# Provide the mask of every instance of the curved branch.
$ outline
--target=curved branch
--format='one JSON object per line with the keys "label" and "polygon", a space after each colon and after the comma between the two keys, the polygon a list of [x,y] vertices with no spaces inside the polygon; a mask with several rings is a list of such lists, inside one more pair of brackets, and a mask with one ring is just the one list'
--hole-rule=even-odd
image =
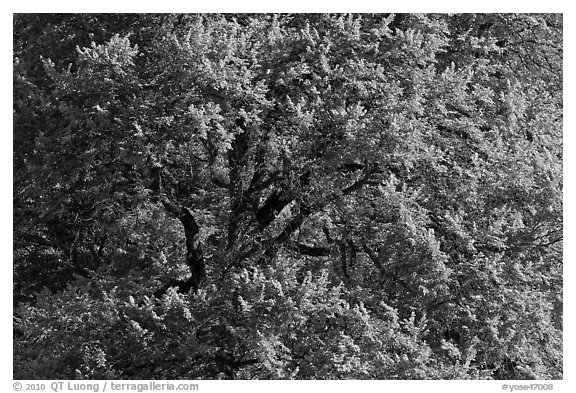
{"label": "curved branch", "polygon": [[168,211],[176,217],[182,224],[184,228],[187,254],[186,259],[188,265],[192,273],[190,279],[183,281],[179,281],[175,280],[167,284],[155,293],[156,298],[162,296],[169,287],[177,287],[179,292],[185,293],[192,289],[196,292],[205,275],[205,263],[202,248],[199,239],[199,227],[190,210],[178,204],[173,203],[164,193],[161,197],[161,201]]}

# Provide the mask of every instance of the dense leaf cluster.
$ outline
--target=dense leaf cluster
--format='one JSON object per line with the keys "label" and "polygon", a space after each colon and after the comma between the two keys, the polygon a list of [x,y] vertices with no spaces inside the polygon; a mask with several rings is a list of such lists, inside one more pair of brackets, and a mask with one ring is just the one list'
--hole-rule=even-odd
{"label": "dense leaf cluster", "polygon": [[14,377],[20,379],[174,379],[213,378],[274,379],[562,379],[562,15],[471,14],[439,15],[136,15],[14,15]]}

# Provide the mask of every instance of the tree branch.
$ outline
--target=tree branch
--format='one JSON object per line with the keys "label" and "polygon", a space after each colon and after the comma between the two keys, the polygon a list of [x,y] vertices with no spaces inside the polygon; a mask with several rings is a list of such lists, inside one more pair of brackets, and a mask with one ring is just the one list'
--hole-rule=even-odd
{"label": "tree branch", "polygon": [[256,216],[258,223],[259,228],[262,229],[269,225],[273,221],[283,208],[291,202],[295,198],[290,191],[284,190],[274,190],[264,203],[261,208],[258,209]]}
{"label": "tree branch", "polygon": [[305,244],[301,243],[298,243],[291,248],[295,250],[302,254],[310,256],[328,256],[332,253],[331,252],[329,247],[325,247],[309,246]]}
{"label": "tree branch", "polygon": [[[260,230],[264,228],[270,224],[282,210],[286,206],[293,201],[297,193],[296,191],[287,187],[283,187],[282,189],[276,190],[270,195],[261,208],[257,210],[256,216]],[[299,181],[299,187],[306,186],[309,182],[311,174],[310,171],[307,171],[301,175]]]}
{"label": "tree branch", "polygon": [[196,292],[205,275],[205,263],[202,248],[199,239],[199,227],[190,211],[186,208],[180,205],[173,203],[165,194],[161,194],[161,201],[168,211],[180,220],[184,228],[187,254],[186,259],[188,265],[192,273],[190,279],[183,281],[179,281],[175,280],[167,284],[155,293],[156,298],[162,296],[170,286],[176,286],[179,292],[188,292],[191,288]]}

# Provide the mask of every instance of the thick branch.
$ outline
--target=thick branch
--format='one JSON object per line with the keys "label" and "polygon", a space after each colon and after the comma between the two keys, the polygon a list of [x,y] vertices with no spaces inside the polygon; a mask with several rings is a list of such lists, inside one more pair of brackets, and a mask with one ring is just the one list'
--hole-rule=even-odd
{"label": "thick branch", "polygon": [[310,256],[329,256],[331,252],[330,248],[326,247],[310,246],[307,245],[302,243],[297,243],[293,248],[302,254]]}
{"label": "thick branch", "polygon": [[194,286],[194,280],[191,278],[187,280],[177,280],[173,279],[167,283],[155,292],[154,295],[156,298],[160,298],[166,293],[169,288],[174,287],[176,288],[177,292],[182,293],[188,293],[192,289],[196,290],[198,288]]}
{"label": "thick branch", "polygon": [[[281,190],[276,190],[270,195],[261,208],[257,210],[256,217],[261,230],[270,224],[282,210],[286,206],[293,201],[296,196],[296,192],[294,190],[284,186]],[[305,186],[309,183],[311,172],[307,171],[300,176],[299,183],[300,181],[299,187]]]}
{"label": "thick branch", "polygon": [[161,200],[163,204],[170,213],[180,220],[184,228],[187,254],[186,257],[187,263],[192,273],[190,278],[185,281],[174,281],[166,285],[154,295],[159,296],[165,293],[168,288],[172,286],[176,286],[179,292],[188,292],[190,289],[197,290],[205,275],[205,263],[201,245],[198,238],[199,232],[199,228],[191,212],[186,208],[174,203],[166,196],[162,195]]}
{"label": "thick branch", "polygon": [[285,190],[275,190],[267,199],[261,208],[258,209],[256,216],[260,230],[269,225],[276,217],[284,207],[290,203],[294,198],[293,193],[289,192]]}
{"label": "thick branch", "polygon": [[260,167],[254,173],[249,187],[247,193],[249,194],[260,191],[270,186],[280,179],[280,172],[276,171],[269,175],[267,179],[263,179],[263,171]]}

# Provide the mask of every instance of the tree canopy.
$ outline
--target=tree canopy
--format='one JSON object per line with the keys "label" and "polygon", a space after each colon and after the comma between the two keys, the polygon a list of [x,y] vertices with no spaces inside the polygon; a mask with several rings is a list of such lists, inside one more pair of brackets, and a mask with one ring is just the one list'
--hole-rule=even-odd
{"label": "tree canopy", "polygon": [[192,379],[197,378],[284,379],[562,379],[562,16],[554,14],[328,14],[161,14],[15,14],[14,19],[14,160],[14,377],[20,379]]}

